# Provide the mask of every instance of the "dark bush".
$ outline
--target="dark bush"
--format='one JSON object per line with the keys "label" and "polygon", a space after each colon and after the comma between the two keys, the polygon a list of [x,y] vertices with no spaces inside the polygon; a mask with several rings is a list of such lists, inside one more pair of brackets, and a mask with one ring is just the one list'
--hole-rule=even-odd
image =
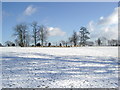
{"label": "dark bush", "polygon": [[51,43],[48,43],[48,47],[52,46],[51,45]]}
{"label": "dark bush", "polygon": [[34,47],[34,45],[30,45],[33,47]]}
{"label": "dark bush", "polygon": [[14,42],[12,45],[13,46],[15,46]]}
{"label": "dark bush", "polygon": [[62,45],[60,42],[59,46],[61,47]]}
{"label": "dark bush", "polygon": [[41,46],[40,42],[39,44],[38,42],[36,46]]}

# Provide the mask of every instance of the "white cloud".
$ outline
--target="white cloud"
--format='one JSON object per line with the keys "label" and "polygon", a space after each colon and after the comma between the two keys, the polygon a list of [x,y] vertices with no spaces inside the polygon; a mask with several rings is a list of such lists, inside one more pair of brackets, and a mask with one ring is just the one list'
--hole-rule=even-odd
{"label": "white cloud", "polygon": [[88,29],[90,30],[91,34],[91,38],[95,38],[96,39],[100,37],[106,37],[108,39],[117,39],[118,37],[118,7],[114,9],[114,10],[109,16],[105,17],[101,16],[98,21],[99,22],[90,21],[88,25]]}
{"label": "white cloud", "polygon": [[33,5],[30,5],[25,9],[24,14],[25,15],[30,16],[31,15],[37,11],[37,8],[33,7]]}
{"label": "white cloud", "polygon": [[101,18],[98,23],[98,24],[103,25],[108,25],[109,24],[110,25],[119,23],[118,22],[118,8],[115,8],[112,14],[105,18],[101,17]]}
{"label": "white cloud", "polygon": [[64,36],[66,33],[59,28],[55,27],[56,28],[52,27],[48,27],[47,30],[48,28],[49,36]]}
{"label": "white cloud", "polygon": [[105,18],[102,16],[101,15],[100,20],[103,20]]}
{"label": "white cloud", "polygon": [[24,22],[28,15],[29,16],[33,14],[37,11],[37,8],[32,5],[30,5],[20,14],[19,15],[17,19],[18,22],[22,22],[20,21]]}

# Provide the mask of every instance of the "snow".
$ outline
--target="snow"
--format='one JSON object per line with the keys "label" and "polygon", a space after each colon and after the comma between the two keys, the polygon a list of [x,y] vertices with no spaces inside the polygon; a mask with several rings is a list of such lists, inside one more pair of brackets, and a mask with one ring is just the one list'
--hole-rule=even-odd
{"label": "snow", "polygon": [[23,47],[25,48],[17,47],[1,47],[0,50],[2,53],[2,58],[0,61],[2,61],[2,87],[5,88],[97,88],[113,88],[118,87],[118,47],[73,47],[69,48],[43,47],[44,48],[36,47]]}

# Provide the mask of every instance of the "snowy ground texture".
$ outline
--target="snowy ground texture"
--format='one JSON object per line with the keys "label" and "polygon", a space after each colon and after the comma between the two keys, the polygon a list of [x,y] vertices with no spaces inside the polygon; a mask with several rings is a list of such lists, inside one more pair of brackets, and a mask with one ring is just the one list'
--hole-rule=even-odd
{"label": "snowy ground texture", "polygon": [[2,47],[1,49],[0,47],[0,51],[2,51],[2,87],[5,88],[111,88],[118,87],[118,47],[89,47],[59,48],[49,48],[29,47],[25,48],[17,47]]}

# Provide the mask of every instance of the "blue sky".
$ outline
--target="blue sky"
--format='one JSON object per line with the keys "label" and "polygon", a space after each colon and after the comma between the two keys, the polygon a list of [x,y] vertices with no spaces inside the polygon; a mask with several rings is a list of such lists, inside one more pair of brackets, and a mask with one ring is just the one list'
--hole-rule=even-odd
{"label": "blue sky", "polygon": [[[46,26],[47,26],[50,31],[50,35],[48,41],[55,42],[57,42],[61,40],[67,40],[68,37],[72,34],[73,30],[77,31],[78,32],[81,26],[83,26],[88,27],[89,31],[91,31],[92,32],[91,37],[94,38],[96,37],[95,33],[99,33],[98,34],[102,32],[102,27],[97,23],[104,23],[104,28],[103,32],[110,32],[110,35],[115,27],[110,27],[114,24],[117,24],[115,23],[107,23],[113,20],[116,14],[115,8],[117,7],[117,2],[75,2],[76,3],[70,2],[47,2],[35,2],[37,3],[29,2],[3,2],[2,5],[2,16],[3,14],[2,21],[2,40],[1,42],[3,43],[8,40],[14,41],[15,37],[12,36],[13,32],[13,29],[15,25],[21,23],[21,22],[25,22],[29,24],[34,21],[37,21],[40,25],[42,24]],[[97,27],[101,27],[101,29],[99,30],[95,30],[99,28]],[[28,30],[31,32],[31,29]],[[105,33],[102,34],[105,35]],[[106,30],[109,29],[108,31]]]}

